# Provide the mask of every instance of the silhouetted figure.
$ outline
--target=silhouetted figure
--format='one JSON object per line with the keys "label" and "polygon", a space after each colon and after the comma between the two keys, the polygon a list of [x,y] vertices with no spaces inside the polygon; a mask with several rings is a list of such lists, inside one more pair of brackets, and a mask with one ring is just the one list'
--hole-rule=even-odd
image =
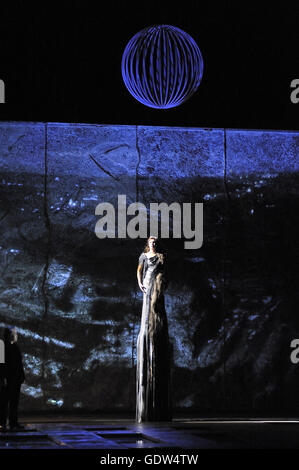
{"label": "silhouetted figure", "polygon": [[21,353],[18,345],[17,344],[17,332],[15,328],[5,328],[4,331],[5,355],[5,363],[1,364],[0,375],[1,373],[0,381],[2,385],[1,389],[0,404],[0,424],[2,428],[2,432],[6,430],[7,418],[8,416],[10,430],[17,431],[25,428],[18,423],[18,408],[21,385],[24,381],[25,377],[24,372]]}

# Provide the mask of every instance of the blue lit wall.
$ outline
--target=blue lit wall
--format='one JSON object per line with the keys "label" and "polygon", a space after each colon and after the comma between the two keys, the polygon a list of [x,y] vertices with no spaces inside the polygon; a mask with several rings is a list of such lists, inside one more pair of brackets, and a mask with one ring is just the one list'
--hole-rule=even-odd
{"label": "blue lit wall", "polygon": [[136,264],[144,244],[144,240],[114,239],[99,240],[93,231],[98,218],[94,213],[98,202],[117,203],[117,194],[126,194],[128,204],[139,200],[149,207],[149,202],[204,202],[204,244],[200,250],[184,250],[182,240],[163,241],[168,251],[170,282],[166,297],[166,307],[173,350],[172,382],[174,407],[190,411],[250,412],[281,411],[292,414],[297,405],[298,368],[290,362],[290,340],[299,337],[298,302],[298,208],[299,132],[120,126],[1,122],[0,127],[0,284],[0,326],[13,323],[17,326],[26,369],[26,383],[22,386],[21,410],[135,410],[135,381],[136,341],[139,328],[142,298],[136,283]]}

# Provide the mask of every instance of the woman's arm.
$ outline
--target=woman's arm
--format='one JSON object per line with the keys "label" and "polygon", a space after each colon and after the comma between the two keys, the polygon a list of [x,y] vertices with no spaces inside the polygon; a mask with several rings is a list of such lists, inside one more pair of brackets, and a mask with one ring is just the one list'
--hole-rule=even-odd
{"label": "woman's arm", "polygon": [[146,289],[145,290],[145,286],[143,286],[142,281],[142,270],[143,264],[139,264],[137,268],[137,278],[139,286],[139,287],[143,293],[144,293]]}

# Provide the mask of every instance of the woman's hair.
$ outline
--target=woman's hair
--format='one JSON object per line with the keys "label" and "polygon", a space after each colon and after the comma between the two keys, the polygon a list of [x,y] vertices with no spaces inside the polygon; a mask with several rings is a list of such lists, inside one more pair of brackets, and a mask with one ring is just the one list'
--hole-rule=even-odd
{"label": "woman's hair", "polygon": [[145,253],[149,251],[149,242],[152,238],[153,239],[156,241],[156,251],[162,253],[160,252],[164,253],[165,251],[165,250],[162,245],[158,237],[154,236],[150,236],[147,240],[143,252]]}

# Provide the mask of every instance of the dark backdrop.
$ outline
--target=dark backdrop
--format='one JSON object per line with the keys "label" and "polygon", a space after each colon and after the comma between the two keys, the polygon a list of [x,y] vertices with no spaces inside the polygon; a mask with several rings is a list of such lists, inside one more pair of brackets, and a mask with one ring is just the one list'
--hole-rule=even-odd
{"label": "dark backdrop", "polygon": [[[290,102],[290,82],[298,76],[299,55],[298,48],[298,30],[299,8],[295,2],[286,2],[282,5],[245,2],[203,2],[192,0],[177,2],[167,0],[146,2],[112,0],[99,3],[94,1],[34,2],[16,1],[1,7],[0,32],[0,76],[6,83],[6,105],[0,107],[0,120],[19,120],[129,124],[164,125],[282,129],[297,129],[299,106]],[[123,51],[130,38],[137,32],[146,26],[160,23],[171,24],[186,30],[197,42],[204,57],[204,75],[199,90],[191,99],[180,107],[169,110],[156,110],[143,106],[128,93],[122,81],[120,66]]]}
{"label": "dark backdrop", "polygon": [[0,327],[10,324],[16,325],[24,358],[26,381],[22,388],[21,408],[27,411],[87,410],[104,412],[110,410],[135,412],[135,388],[136,342],[140,324],[142,296],[137,284],[136,268],[145,240],[126,238],[97,239],[94,228],[99,218],[94,211],[99,202],[111,202],[117,210],[117,196],[125,193],[128,205],[138,200],[146,206],[148,218],[150,202],[204,202],[203,247],[195,250],[184,249],[184,239],[173,239],[170,223],[170,239],[162,239],[169,263],[169,285],[165,297],[172,351],[172,398],[174,409],[195,414],[283,414],[293,416],[298,414],[298,366],[291,361],[291,341],[299,337],[298,304],[299,225],[298,206],[299,132],[235,130],[132,126],[111,126],[41,123],[0,123]]}

